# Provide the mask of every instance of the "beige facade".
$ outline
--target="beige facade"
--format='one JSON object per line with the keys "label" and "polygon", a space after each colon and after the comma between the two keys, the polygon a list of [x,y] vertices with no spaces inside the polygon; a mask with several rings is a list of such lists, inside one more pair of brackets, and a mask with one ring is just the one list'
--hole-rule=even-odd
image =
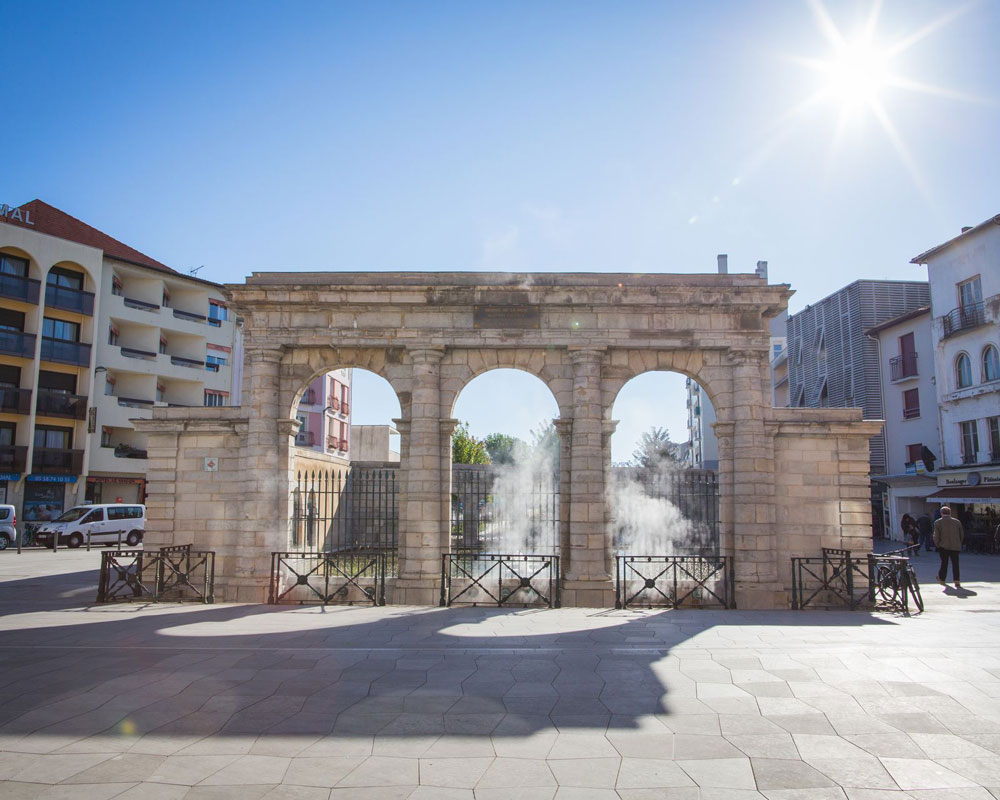
{"label": "beige facade", "polygon": [[[562,539],[560,567],[564,605],[613,606],[612,563],[606,488],[610,465],[611,408],[619,391],[632,377],[651,370],[673,370],[695,379],[711,398],[718,417],[722,552],[734,557],[738,606],[743,608],[786,607],[790,595],[789,557],[817,554],[821,545],[869,550],[868,439],[882,427],[853,409],[775,409],[771,407],[768,320],[785,310],[791,291],[751,275],[504,274],[496,273],[257,273],[243,284],[226,287],[236,312],[245,319],[246,362],[242,408],[156,409],[152,419],[136,423],[149,437],[148,544],[194,543],[217,551],[217,595],[228,600],[261,601],[265,598],[271,552],[288,548],[295,408],[313,376],[335,368],[360,367],[382,375],[394,389],[400,402],[399,574],[391,597],[396,603],[435,604],[449,518],[453,405],[462,388],[477,375],[496,368],[519,368],[539,377],[551,389],[560,410]],[[207,472],[206,458],[219,467]]]}

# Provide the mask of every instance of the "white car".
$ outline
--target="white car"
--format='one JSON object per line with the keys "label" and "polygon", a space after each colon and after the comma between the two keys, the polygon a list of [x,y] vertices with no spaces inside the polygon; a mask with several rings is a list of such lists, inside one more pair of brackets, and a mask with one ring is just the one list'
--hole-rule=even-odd
{"label": "white car", "polygon": [[145,506],[140,504],[96,504],[72,507],[54,521],[42,523],[36,531],[35,541],[44,546],[51,546],[53,537],[57,535],[59,543],[74,548],[86,544],[88,540],[94,544],[116,544],[121,541],[131,547],[138,545],[143,539],[145,524]]}
{"label": "white car", "polygon": [[14,506],[10,505],[0,505],[0,551],[16,544],[17,539],[16,527],[16,512]]}

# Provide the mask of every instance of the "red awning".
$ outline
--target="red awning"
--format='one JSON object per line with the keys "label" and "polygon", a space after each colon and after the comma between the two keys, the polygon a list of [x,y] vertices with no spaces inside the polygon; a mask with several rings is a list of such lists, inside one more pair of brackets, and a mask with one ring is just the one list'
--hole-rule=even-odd
{"label": "red awning", "polygon": [[995,486],[957,487],[944,488],[926,498],[929,501],[938,502],[971,503],[1000,504],[1000,484]]}

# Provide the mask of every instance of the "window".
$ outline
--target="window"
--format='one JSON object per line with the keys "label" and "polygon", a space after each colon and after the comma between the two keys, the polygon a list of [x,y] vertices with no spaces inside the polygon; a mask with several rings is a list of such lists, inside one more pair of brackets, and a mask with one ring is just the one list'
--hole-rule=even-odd
{"label": "window", "polygon": [[828,387],[826,381],[824,381],[819,394],[818,403],[819,407],[829,407],[829,398]]}
{"label": "window", "polygon": [[222,321],[228,320],[228,309],[226,305],[219,301],[213,300],[209,300],[209,309],[208,322],[216,327],[220,326]]}
{"label": "window", "polygon": [[966,353],[961,353],[956,360],[956,385],[959,389],[968,387],[972,385],[972,376],[971,361]]}
{"label": "window", "polygon": [[961,436],[962,458],[962,464],[975,464],[978,460],[979,445],[977,424],[976,420],[967,421],[959,423]]}
{"label": "window", "polygon": [[109,325],[108,345],[112,345],[117,346],[119,342],[119,329],[112,325]]}
{"label": "window", "polygon": [[3,308],[0,308],[0,330],[23,332],[24,328],[25,317],[25,313]]}
{"label": "window", "polygon": [[43,321],[42,337],[62,341],[79,342],[80,326],[78,323],[57,319],[45,317]]}
{"label": "window", "polygon": [[907,463],[913,463],[921,459],[921,452],[923,445],[921,443],[907,445],[906,449],[907,455],[906,459]]}
{"label": "window", "polygon": [[165,385],[158,382],[156,385],[156,389],[155,398],[157,402],[165,402],[164,398],[165,396]]}
{"label": "window", "polygon": [[0,274],[11,275],[24,278],[28,276],[28,266],[29,262],[25,259],[6,254],[0,253]]}
{"label": "window", "polygon": [[0,446],[10,447],[14,445],[16,429],[15,423],[4,422],[0,422]]}
{"label": "window", "polygon": [[112,507],[108,508],[108,519],[114,521],[125,519],[127,518],[127,508],[119,506],[120,507]]}
{"label": "window", "polygon": [[990,446],[990,461],[995,462],[1000,461],[1000,416],[994,416],[986,419]]}
{"label": "window", "polygon": [[782,352],[783,348],[782,343],[774,343],[772,351],[772,359],[777,357]]}
{"label": "window", "polygon": [[104,520],[104,509],[93,509],[87,517],[82,520],[83,524],[84,523],[100,522]]}
{"label": "window", "polygon": [[960,307],[964,309],[981,302],[983,300],[980,276],[976,277],[959,284],[958,287]]}
{"label": "window", "polygon": [[6,365],[0,364],[0,388],[18,389],[20,387],[21,373],[20,367],[12,365]]}
{"label": "window", "polygon": [[903,392],[903,419],[910,419],[917,418],[920,416],[919,393],[918,389],[914,388]]}
{"label": "window", "polygon": [[161,336],[159,342],[159,348],[158,352],[161,354],[167,354],[167,347],[168,343],[166,338]]}
{"label": "window", "polygon": [[983,350],[982,361],[982,381],[985,383],[1000,380],[1000,354],[994,345],[989,345]]}
{"label": "window", "polygon": [[79,272],[60,267],[52,267],[49,272],[46,281],[48,285],[80,291],[83,289],[83,275]]}
{"label": "window", "polygon": [[112,431],[111,427],[106,426],[102,426],[101,437],[101,447],[111,447],[111,441]]}
{"label": "window", "polygon": [[66,394],[75,394],[76,391],[77,379],[75,374],[69,373],[54,372],[40,369],[38,381],[39,388],[59,392]]}
{"label": "window", "polygon": [[208,354],[206,357],[206,365],[214,365],[216,368],[227,365],[227,359],[225,356]]}
{"label": "window", "polygon": [[119,296],[123,295],[121,278],[117,274],[113,274],[112,279],[112,295]]}
{"label": "window", "polygon": [[34,433],[34,447],[38,448],[57,449],[67,450],[72,448],[72,438],[73,432],[71,428],[67,428],[48,426],[42,426],[36,425]]}
{"label": "window", "polygon": [[228,401],[229,393],[216,390],[205,390],[204,395],[204,405],[206,406],[219,407],[228,405]]}

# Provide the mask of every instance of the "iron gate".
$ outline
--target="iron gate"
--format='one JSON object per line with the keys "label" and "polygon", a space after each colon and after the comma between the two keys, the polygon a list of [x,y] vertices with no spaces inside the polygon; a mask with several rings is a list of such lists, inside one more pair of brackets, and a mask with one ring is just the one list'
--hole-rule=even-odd
{"label": "iron gate", "polygon": [[299,471],[293,495],[291,545],[294,550],[343,554],[352,552],[365,553],[377,552],[385,554],[385,572],[391,576],[397,575],[398,529],[398,484],[396,468],[355,467],[325,471]]}

